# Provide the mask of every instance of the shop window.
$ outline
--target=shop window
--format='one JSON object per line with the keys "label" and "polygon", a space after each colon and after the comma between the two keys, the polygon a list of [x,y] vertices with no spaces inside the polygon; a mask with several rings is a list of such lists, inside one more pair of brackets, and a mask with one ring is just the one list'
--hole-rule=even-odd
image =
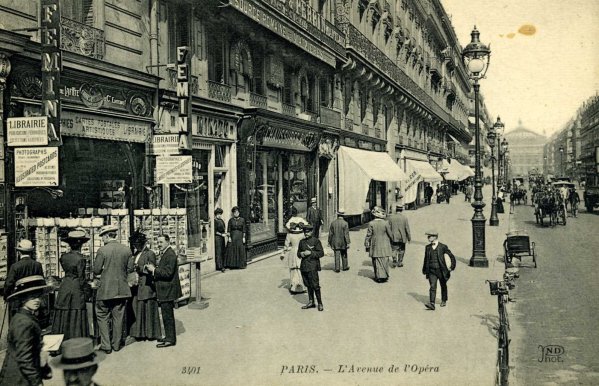
{"label": "shop window", "polygon": [[226,158],[225,160],[226,155],[226,151],[225,146],[221,145],[215,145],[215,167],[226,167]]}
{"label": "shop window", "polygon": [[93,0],[61,0],[61,16],[78,22],[90,26],[94,26],[94,19]]}
{"label": "shop window", "polygon": [[276,191],[278,184],[278,165],[276,153],[270,152],[256,152],[252,158],[249,179],[249,200],[250,206],[249,215],[250,229],[252,241],[256,242],[276,236],[277,200]]}
{"label": "shop window", "polygon": [[294,104],[293,97],[293,71],[291,67],[285,64],[284,69],[284,83],[282,92],[283,96],[283,103],[290,105]]}
{"label": "shop window", "polygon": [[292,153],[283,159],[283,197],[285,205],[284,212],[284,223],[293,216],[306,217],[309,199],[308,194],[308,177],[307,179],[308,164],[307,155],[302,153]]}
{"label": "shop window", "polygon": [[330,77],[325,75],[320,78],[319,81],[320,101],[320,105],[325,107],[332,108],[333,106],[333,81]]}
{"label": "shop window", "polygon": [[173,4],[168,4],[168,28],[169,50],[169,63],[176,63],[177,55],[176,49],[180,46],[190,46],[190,17],[189,8]]}

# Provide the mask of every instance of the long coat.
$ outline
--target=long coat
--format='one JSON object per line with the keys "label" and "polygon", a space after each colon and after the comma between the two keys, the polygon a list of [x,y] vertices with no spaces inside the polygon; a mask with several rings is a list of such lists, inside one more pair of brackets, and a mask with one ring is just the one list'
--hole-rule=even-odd
{"label": "long coat", "polygon": [[[437,247],[437,251],[438,261],[441,268],[442,273],[445,280],[449,280],[450,276],[450,270],[454,270],[456,267],[456,260],[454,255],[446,245],[442,243],[438,243]],[[423,275],[428,275],[431,271],[430,267],[432,256],[432,245],[428,244],[425,248],[425,253],[423,266],[422,271]],[[451,267],[447,267],[446,262],[445,264],[444,254],[446,254],[450,257],[451,261]]]}
{"label": "long coat", "polygon": [[[309,238],[305,238],[300,240],[298,248],[297,256],[302,260],[300,266],[300,271],[304,272],[317,271],[321,271],[320,258],[324,256],[324,252],[323,247],[321,242],[317,237],[312,236]],[[309,256],[304,257],[299,253],[309,250],[312,252]]]}
{"label": "long coat", "polygon": [[313,232],[315,235],[319,233],[318,232],[320,228],[323,223],[323,218],[321,210],[318,208],[314,208],[311,206],[307,208],[306,220],[312,225],[314,229]]}
{"label": "long coat", "polygon": [[29,256],[25,255],[18,261],[11,265],[5,281],[4,288],[4,297],[5,301],[10,294],[14,292],[14,287],[17,281],[22,278],[29,276],[38,275],[44,276],[42,265],[38,262]]}
{"label": "long coat", "polygon": [[[142,300],[155,299],[157,295],[155,286],[154,277],[143,268],[147,264],[156,265],[156,255],[152,250],[144,249],[141,253],[137,262],[135,265],[135,269],[138,273],[139,277],[137,296],[138,300]],[[135,261],[135,256],[131,258]]]}
{"label": "long coat", "polygon": [[369,249],[369,257],[388,257],[392,255],[392,252],[390,242],[392,235],[391,227],[388,221],[380,218],[376,218],[369,223],[367,233],[365,240],[365,247]]}
{"label": "long coat", "polygon": [[40,355],[40,351],[42,346],[41,329],[35,315],[25,309],[20,309],[10,322],[7,338],[8,347],[0,375],[0,385],[20,386],[21,385],[40,385],[42,382],[42,375]]}
{"label": "long coat", "polygon": [[329,230],[328,241],[331,248],[335,250],[339,250],[348,249],[350,242],[349,230],[348,223],[344,219],[339,217],[331,223]]}
{"label": "long coat", "polygon": [[55,308],[64,310],[77,309],[81,310],[86,308],[84,289],[86,282],[85,272],[86,260],[84,256],[78,252],[71,251],[62,255],[60,262],[65,274],[65,276],[62,281],[54,305]]}
{"label": "long coat", "polygon": [[396,213],[388,217],[388,220],[391,227],[391,241],[395,243],[400,242],[405,243],[411,241],[411,237],[409,224],[408,220],[406,216],[400,213]]}
{"label": "long coat", "polygon": [[156,285],[157,298],[159,302],[174,301],[182,297],[182,293],[178,271],[177,256],[173,249],[169,245],[164,252],[163,250],[159,263],[154,272],[154,278]]}
{"label": "long coat", "polygon": [[105,300],[131,297],[131,292],[127,280],[127,274],[133,271],[133,262],[131,259],[131,250],[126,246],[117,242],[116,240],[111,240],[98,250],[94,264],[93,271],[95,275],[101,275],[100,285],[97,292],[97,300]]}

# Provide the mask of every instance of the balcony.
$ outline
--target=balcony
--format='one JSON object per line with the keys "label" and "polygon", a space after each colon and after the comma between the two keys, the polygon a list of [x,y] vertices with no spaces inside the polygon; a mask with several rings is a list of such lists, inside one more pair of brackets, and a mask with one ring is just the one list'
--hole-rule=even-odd
{"label": "balcony", "polygon": [[61,31],[61,40],[60,49],[96,59],[103,60],[105,52],[105,34],[103,30],[97,29],[70,19],[62,17],[60,25]]}
{"label": "balcony", "polygon": [[224,102],[231,102],[232,99],[231,94],[231,86],[208,80],[207,82],[208,88],[208,98]]}
{"label": "balcony", "polygon": [[282,103],[282,112],[285,116],[286,115],[294,117],[296,116],[296,109],[294,105],[290,105],[285,103]]}
{"label": "balcony", "polygon": [[250,91],[249,105],[255,107],[265,109],[267,109],[267,98],[268,97],[251,92]]}
{"label": "balcony", "polygon": [[321,123],[325,125],[340,129],[341,127],[341,113],[339,112],[323,106],[321,106],[320,111]]}

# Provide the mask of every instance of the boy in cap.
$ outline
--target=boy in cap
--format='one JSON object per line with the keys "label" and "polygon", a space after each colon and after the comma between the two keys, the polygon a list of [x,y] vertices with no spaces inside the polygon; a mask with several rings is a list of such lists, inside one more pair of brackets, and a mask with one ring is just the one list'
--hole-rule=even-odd
{"label": "boy in cap", "polygon": [[318,310],[323,312],[323,306],[321,296],[318,271],[321,271],[320,259],[324,254],[323,247],[319,239],[315,237],[312,231],[313,229],[309,223],[304,228],[305,239],[300,240],[297,255],[301,260],[300,269],[303,280],[308,292],[310,302],[301,308],[306,309],[315,308],[314,294],[318,302]]}
{"label": "boy in cap", "polygon": [[[450,277],[450,271],[454,270],[456,266],[456,260],[453,254],[445,244],[438,242],[438,231],[431,230],[426,233],[430,244],[425,247],[425,251],[424,262],[422,272],[429,281],[430,286],[429,293],[429,303],[425,303],[425,307],[430,310],[435,310],[435,304],[437,281],[440,282],[442,298],[441,307],[445,306],[448,299],[447,286],[447,282]],[[448,264],[447,258],[450,258],[450,264]]]}

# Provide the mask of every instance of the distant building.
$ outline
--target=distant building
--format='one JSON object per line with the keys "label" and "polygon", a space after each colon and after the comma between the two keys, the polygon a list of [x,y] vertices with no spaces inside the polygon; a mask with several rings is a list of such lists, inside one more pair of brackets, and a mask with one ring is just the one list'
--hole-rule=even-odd
{"label": "distant building", "polygon": [[520,120],[517,128],[508,132],[504,135],[509,144],[510,176],[515,177],[519,175],[526,176],[530,170],[535,169],[539,171],[543,169],[543,157],[544,145],[546,141],[546,137],[540,134],[534,132],[522,126],[522,122]]}

